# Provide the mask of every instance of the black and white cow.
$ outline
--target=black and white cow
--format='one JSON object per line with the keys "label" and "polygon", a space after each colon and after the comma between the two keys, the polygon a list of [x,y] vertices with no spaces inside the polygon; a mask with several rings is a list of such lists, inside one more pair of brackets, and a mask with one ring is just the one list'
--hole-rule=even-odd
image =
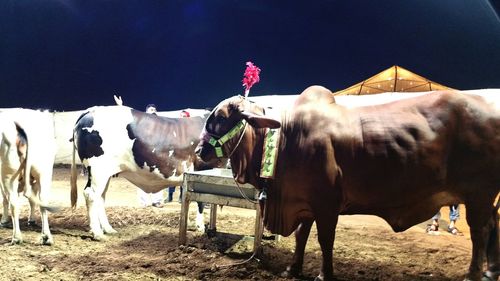
{"label": "black and white cow", "polygon": [[[35,216],[35,206],[40,206],[42,227],[40,243],[47,245],[52,245],[54,241],[49,228],[48,217],[48,211],[54,211],[58,209],[47,204],[50,192],[56,148],[52,115],[46,112],[18,108],[3,110],[0,114],[0,151],[1,183],[3,199],[3,211],[0,226],[9,226],[9,206],[11,211],[13,232],[12,243],[17,244],[23,241],[19,225],[19,192],[29,199],[31,210],[28,220],[28,224],[34,224]],[[20,178],[24,179],[18,185]]]}
{"label": "black and white cow", "polygon": [[[124,106],[98,106],[90,108],[80,116],[75,125],[73,134],[73,158],[71,188],[72,207],[76,205],[77,194],[75,160],[76,150],[88,173],[88,181],[84,190],[91,232],[95,240],[102,240],[105,234],[115,233],[107,218],[104,206],[104,198],[111,175],[118,174],[148,193],[155,193],[169,186],[181,186],[184,171],[201,170],[217,166],[220,161],[210,164],[203,162],[195,155],[194,151],[199,141],[199,137],[209,112],[207,111],[204,117],[176,118],[169,118],[146,113]],[[203,231],[203,207],[199,205],[199,212],[196,219],[197,228]]]}

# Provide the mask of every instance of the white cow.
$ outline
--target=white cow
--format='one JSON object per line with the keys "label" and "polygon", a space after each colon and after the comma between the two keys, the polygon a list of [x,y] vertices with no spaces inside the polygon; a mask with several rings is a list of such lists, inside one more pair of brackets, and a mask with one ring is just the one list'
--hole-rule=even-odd
{"label": "white cow", "polygon": [[[9,207],[12,215],[13,236],[12,243],[17,244],[22,242],[22,237],[19,225],[19,192],[23,192],[30,202],[31,212],[28,220],[29,224],[34,224],[35,206],[40,205],[42,228],[40,242],[45,245],[52,245],[54,241],[49,228],[47,211],[55,211],[56,208],[49,206],[46,202],[50,192],[56,148],[55,144],[53,122],[50,114],[27,109],[8,109],[0,113],[1,130],[2,134],[0,146],[1,158],[0,157],[3,201],[3,213],[0,222],[2,226],[8,225]],[[23,179],[19,185],[19,178]]]}
{"label": "white cow", "polygon": [[[78,118],[74,128],[71,191],[72,206],[76,206],[77,196],[76,160],[77,154],[87,171],[88,180],[83,192],[86,201],[90,230],[95,240],[101,240],[106,239],[105,234],[112,234],[116,232],[108,221],[105,209],[104,201],[109,182],[111,176],[118,174],[143,190],[148,193],[155,193],[169,186],[178,186],[182,184],[184,171],[200,170],[216,167],[223,164],[218,160],[210,163],[205,163],[195,156],[194,150],[199,141],[199,137],[205,121],[205,117],[177,118],[170,118],[141,112],[125,106],[98,106],[90,108]],[[203,206],[199,205],[196,221],[197,227],[200,231],[204,231],[203,218]],[[207,117],[209,111],[204,111]]]}

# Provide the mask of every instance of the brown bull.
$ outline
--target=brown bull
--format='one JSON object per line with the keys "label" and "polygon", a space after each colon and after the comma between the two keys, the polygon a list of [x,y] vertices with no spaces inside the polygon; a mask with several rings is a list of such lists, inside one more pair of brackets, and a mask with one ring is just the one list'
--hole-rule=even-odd
{"label": "brown bull", "polygon": [[[265,226],[272,232],[287,236],[295,230],[296,248],[292,262],[285,274],[292,276],[298,275],[302,268],[305,247],[312,224],[316,222],[323,259],[318,280],[333,280],[332,253],[338,214],[372,214],[384,218],[397,233],[434,216],[441,206],[462,203],[466,205],[467,217],[473,244],[472,258],[466,280],[481,280],[482,268],[486,255],[488,280],[497,280],[500,272],[498,230],[498,205],[494,202],[499,193],[500,173],[500,111],[481,97],[457,92],[438,92],[386,104],[348,109],[335,103],[327,89],[315,85],[305,90],[291,109],[281,112],[278,118],[271,118],[263,108],[239,96],[224,100],[216,107],[207,121],[198,150],[199,155],[206,161],[216,157],[216,149],[219,157],[230,157],[234,178],[240,183],[250,183],[267,194],[267,199],[262,205]],[[274,178],[261,178],[264,137],[268,128],[279,128],[280,135]]]}

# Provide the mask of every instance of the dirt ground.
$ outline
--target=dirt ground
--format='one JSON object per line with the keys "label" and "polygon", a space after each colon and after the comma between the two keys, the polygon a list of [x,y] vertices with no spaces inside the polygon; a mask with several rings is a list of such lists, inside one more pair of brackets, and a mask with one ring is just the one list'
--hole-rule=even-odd
{"label": "dirt ground", "polygon": [[[0,229],[0,280],[255,280],[287,280],[279,276],[292,257],[294,243],[293,235],[277,241],[264,239],[262,256],[242,265],[231,265],[245,260],[251,256],[253,227],[255,211],[226,207],[218,211],[217,224],[218,232],[215,237],[189,230],[187,246],[178,246],[180,204],[176,202],[168,203],[164,208],[140,207],[137,201],[136,187],[121,178],[112,178],[106,203],[109,220],[119,233],[102,242],[92,241],[88,231],[88,225],[82,192],[86,179],[79,177],[79,206],[74,210],[70,208],[69,169],[57,168],[54,175],[52,194],[52,202],[63,207],[60,212],[51,214],[49,220],[55,243],[52,247],[38,245],[40,227],[27,227],[27,203],[22,210],[22,228],[24,243],[20,245],[10,245],[12,229]],[[471,251],[471,240],[465,221],[465,209],[461,206],[462,217],[458,225],[464,236],[453,236],[444,231],[437,235],[425,235],[425,222],[402,233],[394,233],[383,219],[372,216],[342,216],[338,223],[334,253],[334,265],[335,275],[338,280],[462,280],[468,267]],[[303,275],[299,280],[312,280],[318,274],[321,262],[321,253],[314,229],[307,244]],[[443,218],[448,216],[448,208],[442,208]],[[195,206],[190,209],[194,218]],[[444,229],[447,225],[444,220],[441,225]],[[208,222],[208,209],[204,215]],[[265,233],[265,238],[271,236]]]}

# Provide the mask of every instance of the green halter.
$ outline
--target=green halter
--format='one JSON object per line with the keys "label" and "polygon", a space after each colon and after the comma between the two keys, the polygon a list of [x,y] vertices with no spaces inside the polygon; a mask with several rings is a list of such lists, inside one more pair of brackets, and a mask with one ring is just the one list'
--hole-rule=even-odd
{"label": "green halter", "polygon": [[216,155],[219,159],[223,157],[222,145],[242,131],[245,127],[246,123],[246,120],[241,120],[229,131],[224,135],[217,140],[212,136],[209,141],[209,142],[214,148]]}

